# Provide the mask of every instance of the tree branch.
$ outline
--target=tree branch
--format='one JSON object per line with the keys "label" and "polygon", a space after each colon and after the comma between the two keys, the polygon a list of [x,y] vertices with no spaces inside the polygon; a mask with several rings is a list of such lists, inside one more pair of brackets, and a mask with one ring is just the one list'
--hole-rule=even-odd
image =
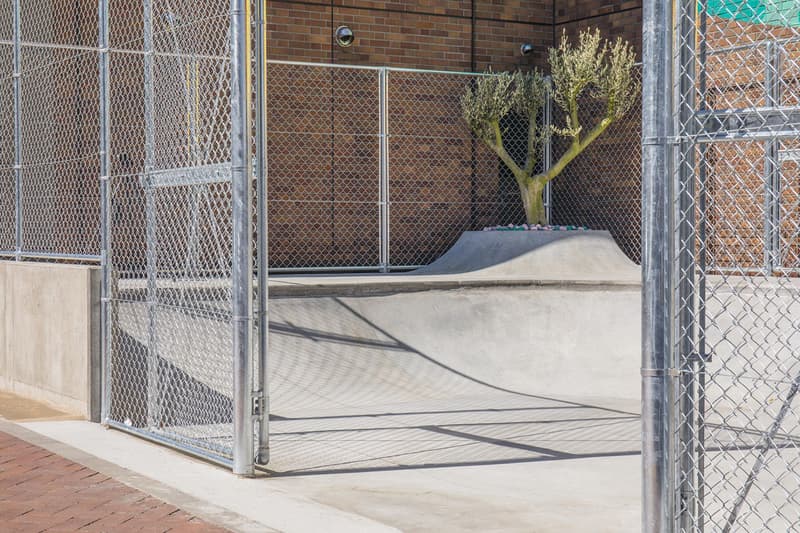
{"label": "tree branch", "polygon": [[536,113],[531,113],[528,118],[529,119],[528,134],[528,140],[527,155],[524,170],[529,175],[533,172],[537,162],[538,157],[537,148],[537,136],[538,130]]}
{"label": "tree branch", "polygon": [[495,139],[495,143],[489,145],[495,152],[504,164],[511,170],[514,175],[516,180],[519,185],[524,185],[530,173],[526,173],[523,169],[520,168],[506,150],[503,143],[502,137],[502,133],[500,128],[499,121],[492,121],[490,124],[494,133]]}
{"label": "tree branch", "polygon": [[600,136],[613,122],[612,118],[605,116],[582,141],[576,137],[570,147],[552,167],[548,171],[537,176],[533,179],[542,179],[545,184],[552,180],[563,171],[566,166],[573,160],[590,144]]}

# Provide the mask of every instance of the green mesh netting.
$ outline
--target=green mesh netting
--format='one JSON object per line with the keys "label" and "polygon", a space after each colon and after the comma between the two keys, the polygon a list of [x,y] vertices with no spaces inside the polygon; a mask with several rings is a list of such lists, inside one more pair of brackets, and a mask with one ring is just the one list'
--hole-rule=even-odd
{"label": "green mesh netting", "polygon": [[709,15],[752,23],[782,26],[800,26],[800,0],[706,0],[706,8]]}

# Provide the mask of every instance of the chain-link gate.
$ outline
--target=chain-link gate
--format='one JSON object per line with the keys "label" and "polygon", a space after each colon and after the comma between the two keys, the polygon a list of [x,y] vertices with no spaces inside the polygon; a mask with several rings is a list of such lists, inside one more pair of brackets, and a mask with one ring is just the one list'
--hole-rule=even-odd
{"label": "chain-link gate", "polygon": [[[244,1],[112,0],[100,2],[101,180],[103,185],[104,317],[106,351],[104,419],[105,423],[231,466],[240,475],[253,472],[257,429],[266,411],[260,369],[253,356],[257,331],[254,314],[265,307],[256,289],[266,285],[263,231],[254,231],[254,209],[261,213],[263,190],[252,185],[263,184],[264,150],[254,150],[263,137],[263,2]],[[265,442],[258,459],[265,460]],[[254,284],[255,273],[265,276]]]}
{"label": "chain-link gate", "polygon": [[680,1],[645,3],[643,140],[644,200],[644,317],[643,392],[644,463],[644,531],[795,531],[800,525],[800,366],[800,285],[798,281],[798,188],[797,143],[800,138],[800,21],[796,2]]}

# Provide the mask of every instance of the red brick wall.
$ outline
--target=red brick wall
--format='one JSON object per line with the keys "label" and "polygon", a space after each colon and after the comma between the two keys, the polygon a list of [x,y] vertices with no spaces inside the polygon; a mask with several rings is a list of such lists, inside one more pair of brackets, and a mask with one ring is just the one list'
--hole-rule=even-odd
{"label": "red brick wall", "polygon": [[[374,265],[378,260],[377,73],[370,71],[276,67],[270,79],[275,88],[270,93],[270,238],[272,266]],[[384,66],[466,72],[491,68],[496,71],[544,65],[552,37],[552,2],[545,0],[476,0],[474,18],[470,0],[455,0],[295,2],[289,0],[269,2],[270,59],[368,66]],[[390,147],[392,263],[413,264],[428,262],[447,249],[463,230],[516,221],[518,196],[505,194],[501,167],[480,143],[475,143],[460,117],[459,100],[470,78],[394,73],[389,77],[390,111]],[[342,48],[334,44],[334,30],[341,25],[348,25],[357,37],[352,47]],[[522,57],[518,47],[527,41],[535,45],[535,53]]]}
{"label": "red brick wall", "polygon": [[[340,0],[312,2],[285,0],[268,3],[269,55],[273,59],[465,71],[491,67],[498,71],[511,66],[540,66],[544,64],[546,49],[552,41],[552,0],[476,0],[474,18],[469,0],[416,0],[412,1]],[[348,25],[356,34],[356,42],[351,48],[340,48],[334,44],[333,32],[340,25]],[[519,55],[519,45],[531,41],[537,48],[536,53],[524,59]]]}

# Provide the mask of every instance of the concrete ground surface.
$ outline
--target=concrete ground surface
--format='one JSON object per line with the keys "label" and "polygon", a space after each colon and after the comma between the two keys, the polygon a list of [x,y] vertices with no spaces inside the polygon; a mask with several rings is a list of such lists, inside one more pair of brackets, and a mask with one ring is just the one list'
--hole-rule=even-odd
{"label": "concrete ground surface", "polygon": [[[428,272],[385,276],[290,276],[272,280],[270,293],[270,460],[268,471],[253,479],[239,479],[226,470],[118,431],[82,421],[27,419],[18,426],[61,454],[204,519],[236,531],[337,532],[631,532],[640,530],[639,311],[639,270],[624,257],[607,234],[587,231],[585,235],[472,234],[478,245],[456,247]],[[141,280],[125,280],[126,288],[116,307],[109,414],[123,428],[139,428],[223,451],[230,448],[231,384],[228,303],[213,281],[159,280],[164,305],[153,311],[143,299]],[[590,254],[570,271],[558,266],[577,249]],[[509,256],[498,257],[492,250],[509,239],[516,241]],[[154,341],[151,328],[154,317],[158,334]]]}
{"label": "concrete ground surface", "polygon": [[[405,531],[610,532],[638,531],[640,527],[640,457],[636,451],[614,455],[576,458],[566,457],[492,464],[382,470],[291,476],[263,476],[253,479],[238,479],[226,470],[126,434],[83,421],[34,421],[21,424],[24,429],[52,442],[68,457],[72,454],[100,470],[113,464],[115,478],[234,531],[340,532]],[[620,449],[636,449],[639,445],[623,438]]]}

